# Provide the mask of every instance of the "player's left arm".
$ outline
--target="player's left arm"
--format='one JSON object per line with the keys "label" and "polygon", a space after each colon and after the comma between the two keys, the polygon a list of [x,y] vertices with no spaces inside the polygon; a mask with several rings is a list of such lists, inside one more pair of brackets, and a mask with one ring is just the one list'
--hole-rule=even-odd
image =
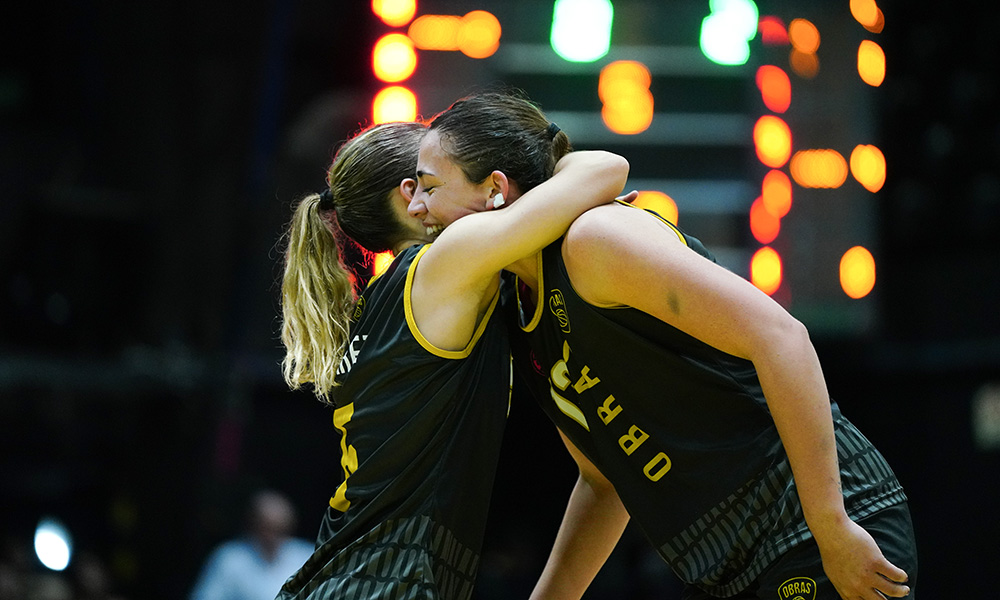
{"label": "player's left arm", "polygon": [[599,306],[630,306],[648,313],[702,341],[729,354],[752,361],[791,464],[806,521],[818,543],[828,575],[844,597],[878,600],[876,589],[894,598],[907,594],[906,574],[884,558],[869,534],[850,520],[844,507],[830,401],[820,363],[805,327],[772,299],[749,282],[687,248],[676,233],[660,221],[634,208],[613,205],[590,210],[571,225],[562,249],[574,287],[586,301]]}
{"label": "player's left arm", "polygon": [[564,516],[544,569],[530,596],[530,600],[579,600],[610,555],[626,528],[629,516],[613,485],[597,468],[560,430],[559,432],[564,444],[578,466],[579,475],[567,505]]}

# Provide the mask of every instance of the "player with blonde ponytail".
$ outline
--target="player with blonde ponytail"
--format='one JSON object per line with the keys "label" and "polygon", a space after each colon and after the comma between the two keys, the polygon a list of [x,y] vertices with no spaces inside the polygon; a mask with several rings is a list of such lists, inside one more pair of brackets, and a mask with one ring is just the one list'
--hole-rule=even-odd
{"label": "player with blonde ponytail", "polygon": [[[471,597],[509,401],[512,371],[507,329],[498,308],[501,271],[558,239],[576,217],[592,207],[611,201],[627,181],[628,163],[619,156],[600,151],[570,152],[569,142],[535,105],[518,96],[483,94],[443,112],[455,126],[440,145],[426,146],[427,128],[418,122],[376,125],[348,141],[337,153],[328,174],[328,191],[302,199],[289,226],[282,298],[285,378],[293,389],[310,383],[315,394],[333,408],[333,424],[339,432],[343,479],[329,501],[312,558],[284,584],[278,600],[429,598],[464,600]],[[341,245],[349,238],[369,252],[392,251],[394,262],[355,298],[354,281],[342,263]],[[487,169],[467,172],[446,166],[439,153],[471,146],[490,163],[497,157],[520,157]],[[454,195],[463,198],[467,206],[436,202]]]}
{"label": "player with blonde ponytail", "polygon": [[340,245],[354,242],[365,251],[375,253],[390,249],[392,237],[402,234],[389,215],[389,194],[414,173],[418,148],[426,129],[422,123],[401,122],[375,126],[352,138],[340,148],[328,173],[328,187],[323,193],[305,196],[296,207],[287,233],[286,263],[282,287],[282,340],[287,350],[282,366],[284,378],[293,390],[311,382],[315,395],[329,402],[329,393],[336,385],[335,374],[346,347],[349,322],[355,299],[355,278],[343,263]]}

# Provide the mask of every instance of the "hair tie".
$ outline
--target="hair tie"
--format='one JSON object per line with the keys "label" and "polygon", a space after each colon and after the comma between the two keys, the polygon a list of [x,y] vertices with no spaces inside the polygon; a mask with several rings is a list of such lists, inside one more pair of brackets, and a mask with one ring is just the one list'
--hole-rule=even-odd
{"label": "hair tie", "polygon": [[548,125],[547,130],[548,135],[550,140],[553,140],[559,131],[561,130],[559,126],[553,122]]}
{"label": "hair tie", "polygon": [[317,206],[321,210],[328,210],[335,209],[335,204],[332,192],[328,186],[323,191],[319,193],[320,197],[320,200]]}

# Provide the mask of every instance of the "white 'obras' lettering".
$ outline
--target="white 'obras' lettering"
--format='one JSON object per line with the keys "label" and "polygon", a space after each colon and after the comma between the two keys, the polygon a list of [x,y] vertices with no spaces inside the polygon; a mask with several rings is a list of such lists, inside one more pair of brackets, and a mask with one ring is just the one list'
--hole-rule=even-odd
{"label": "white 'obras' lettering", "polygon": [[349,344],[337,370],[337,375],[342,375],[348,373],[357,361],[360,354],[359,342],[363,342],[367,339],[368,335],[356,335]]}

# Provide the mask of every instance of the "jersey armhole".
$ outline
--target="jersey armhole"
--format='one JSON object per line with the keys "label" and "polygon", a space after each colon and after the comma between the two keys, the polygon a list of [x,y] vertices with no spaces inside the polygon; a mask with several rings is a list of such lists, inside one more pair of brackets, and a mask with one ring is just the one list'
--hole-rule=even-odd
{"label": "jersey armhole", "polygon": [[538,302],[534,303],[534,311],[527,323],[524,323],[524,314],[521,293],[520,278],[515,278],[516,287],[515,294],[517,301],[517,314],[518,326],[525,332],[532,332],[537,326],[540,320],[542,314],[541,310],[543,302],[541,301],[545,296],[543,265],[544,263],[543,259],[544,249],[536,254],[537,290]]}
{"label": "jersey armhole", "polygon": [[421,258],[432,244],[427,244],[420,249],[409,266],[406,277],[404,293],[404,311],[407,325],[411,333],[421,346],[433,355],[448,359],[463,359],[468,357],[485,330],[494,312],[499,299],[499,289],[494,295],[489,307],[480,322],[467,346],[460,350],[445,350],[434,345],[422,334],[417,325],[413,314],[411,297],[413,280],[417,266]]}

